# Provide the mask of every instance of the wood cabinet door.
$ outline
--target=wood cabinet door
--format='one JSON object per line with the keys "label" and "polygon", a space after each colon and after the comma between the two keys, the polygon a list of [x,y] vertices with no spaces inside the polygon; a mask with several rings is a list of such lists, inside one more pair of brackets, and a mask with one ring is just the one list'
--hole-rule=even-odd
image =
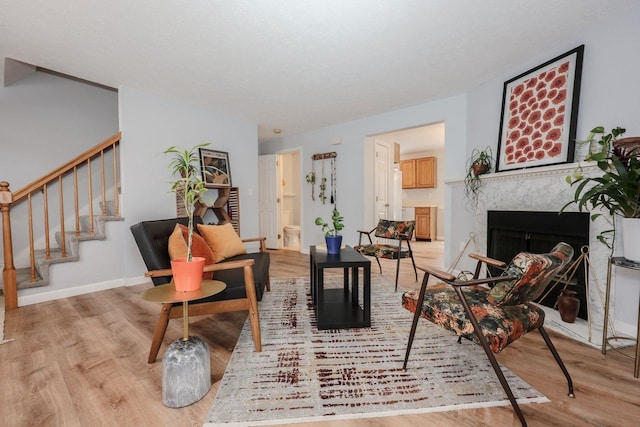
{"label": "wood cabinet door", "polygon": [[416,178],[415,183],[416,188],[432,188],[436,187],[436,157],[427,157],[415,159]]}
{"label": "wood cabinet door", "polygon": [[400,169],[402,173],[402,189],[411,188],[415,188],[415,160],[406,160],[400,162]]}
{"label": "wood cabinet door", "polygon": [[430,226],[430,208],[415,208],[416,234],[416,239],[431,239]]}

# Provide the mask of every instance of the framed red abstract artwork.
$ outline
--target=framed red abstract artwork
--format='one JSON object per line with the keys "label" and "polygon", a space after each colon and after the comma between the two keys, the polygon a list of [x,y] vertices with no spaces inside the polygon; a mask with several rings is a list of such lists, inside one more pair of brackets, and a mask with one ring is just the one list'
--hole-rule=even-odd
{"label": "framed red abstract artwork", "polygon": [[563,163],[573,162],[584,44],[510,80],[505,82],[504,87],[496,169],[502,171]]}

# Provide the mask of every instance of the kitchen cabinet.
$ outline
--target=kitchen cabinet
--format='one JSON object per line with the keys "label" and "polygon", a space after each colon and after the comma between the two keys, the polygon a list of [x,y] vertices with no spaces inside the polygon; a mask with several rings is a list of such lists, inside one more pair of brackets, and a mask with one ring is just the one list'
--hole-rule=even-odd
{"label": "kitchen cabinet", "polygon": [[415,220],[416,224],[415,235],[416,240],[427,240],[431,241],[436,239],[436,207],[415,207]]}
{"label": "kitchen cabinet", "polygon": [[400,169],[402,172],[402,189],[419,188],[436,188],[436,157],[425,157],[415,159],[405,160],[400,162]]}
{"label": "kitchen cabinet", "polygon": [[400,161],[400,169],[402,173],[402,189],[412,188],[416,187],[415,186],[415,173],[414,175],[415,167],[415,161],[413,160]]}

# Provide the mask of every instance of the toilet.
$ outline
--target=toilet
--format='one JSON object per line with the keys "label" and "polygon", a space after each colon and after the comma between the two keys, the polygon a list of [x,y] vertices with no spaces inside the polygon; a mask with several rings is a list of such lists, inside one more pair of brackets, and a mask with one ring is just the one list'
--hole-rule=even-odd
{"label": "toilet", "polygon": [[299,247],[300,243],[299,239],[300,233],[300,226],[296,225],[291,225],[291,211],[283,211],[282,216],[284,227],[283,226],[284,236],[284,240],[283,242],[285,247]]}

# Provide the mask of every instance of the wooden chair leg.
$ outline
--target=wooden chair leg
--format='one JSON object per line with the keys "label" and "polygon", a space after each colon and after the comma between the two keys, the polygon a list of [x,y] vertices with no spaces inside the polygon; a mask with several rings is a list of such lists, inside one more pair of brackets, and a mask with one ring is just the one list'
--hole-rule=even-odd
{"label": "wooden chair leg", "polygon": [[255,350],[257,352],[261,352],[261,336],[259,316],[253,271],[252,266],[244,266],[244,274],[245,288],[249,305],[249,318]]}
{"label": "wooden chair leg", "polygon": [[380,262],[378,257],[376,255],[375,258],[379,267],[380,271],[380,274],[382,274],[382,270]]}
{"label": "wooden chair leg", "polygon": [[572,380],[568,371],[551,340],[543,326],[540,326],[538,329],[544,340],[547,346],[551,352],[566,378],[568,385],[568,397],[575,398]]}
{"label": "wooden chair leg", "polygon": [[268,292],[271,291],[270,282],[270,278],[269,273],[267,273],[266,280],[266,289]]}
{"label": "wooden chair leg", "polygon": [[172,305],[171,303],[162,304],[160,315],[155,328],[150,351],[148,359],[148,363],[150,364],[155,362],[167,328]]}

